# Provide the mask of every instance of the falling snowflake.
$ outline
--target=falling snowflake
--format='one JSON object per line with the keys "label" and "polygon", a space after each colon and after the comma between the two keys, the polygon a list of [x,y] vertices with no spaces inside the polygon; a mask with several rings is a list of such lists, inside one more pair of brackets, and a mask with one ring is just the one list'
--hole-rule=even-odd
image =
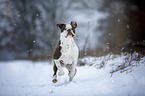
{"label": "falling snowflake", "polygon": [[127,27],[129,30],[129,25],[127,23]]}
{"label": "falling snowflake", "polygon": [[39,16],[39,14],[36,14],[36,16]]}
{"label": "falling snowflake", "polygon": [[19,13],[17,16],[20,17]]}

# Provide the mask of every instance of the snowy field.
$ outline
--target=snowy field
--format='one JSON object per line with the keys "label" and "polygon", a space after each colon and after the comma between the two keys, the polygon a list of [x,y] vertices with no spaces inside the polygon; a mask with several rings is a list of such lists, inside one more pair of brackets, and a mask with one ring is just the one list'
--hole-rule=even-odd
{"label": "snowy field", "polygon": [[[95,58],[97,57],[88,57],[81,59],[81,63],[83,62],[88,63],[84,66],[81,66],[77,67],[77,73],[75,77],[72,82],[67,81],[69,79],[67,75],[68,74],[66,69],[64,69],[65,73],[65,75],[61,77],[58,76],[58,82],[54,84],[53,82],[52,84],[52,78],[53,72],[51,63],[47,61],[41,61],[37,62],[21,60],[0,62],[0,96],[145,96],[145,61],[145,57],[141,58],[137,64],[135,61],[129,62],[129,64],[128,65],[125,60],[130,60],[125,58],[130,55],[121,55],[123,56],[115,55],[106,55],[106,56]],[[125,67],[124,67],[123,71],[117,69],[121,68],[119,64],[125,64],[126,63]],[[114,72],[112,76],[111,76],[110,72]],[[112,70],[117,70],[115,71],[117,72],[113,71]],[[133,58],[135,57],[131,57],[131,59]]]}

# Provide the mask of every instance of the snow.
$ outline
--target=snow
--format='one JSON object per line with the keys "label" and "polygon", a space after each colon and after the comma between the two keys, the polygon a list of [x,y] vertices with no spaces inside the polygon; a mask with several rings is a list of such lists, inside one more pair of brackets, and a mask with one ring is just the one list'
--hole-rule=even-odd
{"label": "snow", "polygon": [[[67,75],[68,74],[66,69],[64,69],[65,73],[65,75],[60,77],[58,75],[58,82],[56,83],[52,83],[52,77],[53,73],[52,66],[51,62],[47,61],[37,61],[37,62],[21,60],[11,61],[1,61],[0,64],[0,96],[145,96],[145,68],[144,63],[141,63],[145,58],[143,57],[140,62],[139,66],[135,67],[132,67],[132,72],[126,74],[126,72],[120,73],[119,71],[115,73],[111,76],[110,72],[112,69],[111,63],[124,62],[123,58],[127,58],[123,55],[119,56],[120,55],[107,55],[108,56],[98,57],[87,57],[79,60],[85,61],[89,65],[82,66],[78,66],[77,69],[77,73],[72,82],[69,82],[69,79]],[[99,69],[100,64],[104,59],[105,57],[106,62],[104,63],[106,63],[105,67]],[[110,57],[115,57],[115,60],[109,59],[107,62],[106,58]]]}

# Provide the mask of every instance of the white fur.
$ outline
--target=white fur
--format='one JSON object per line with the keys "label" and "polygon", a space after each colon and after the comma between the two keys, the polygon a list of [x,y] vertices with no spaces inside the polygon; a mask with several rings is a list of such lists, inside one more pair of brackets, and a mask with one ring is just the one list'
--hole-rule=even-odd
{"label": "white fur", "polygon": [[[65,29],[60,35],[60,39],[61,43],[60,46],[62,47],[61,51],[61,55],[59,59],[55,59],[54,62],[55,62],[57,67],[59,71],[58,75],[64,75],[64,73],[61,64],[60,66],[60,61],[62,60],[64,64],[65,67],[69,67],[71,68],[66,68],[70,71],[72,72],[69,74],[70,75],[68,76],[73,78],[75,74],[75,70],[77,63],[79,52],[78,53],[78,48],[75,43],[73,37],[68,35],[67,37],[67,32]],[[67,24],[66,27],[67,29],[71,29],[71,25],[69,24]]]}
{"label": "white fur", "polygon": [[69,24],[66,24],[66,29],[71,29],[73,27]]}

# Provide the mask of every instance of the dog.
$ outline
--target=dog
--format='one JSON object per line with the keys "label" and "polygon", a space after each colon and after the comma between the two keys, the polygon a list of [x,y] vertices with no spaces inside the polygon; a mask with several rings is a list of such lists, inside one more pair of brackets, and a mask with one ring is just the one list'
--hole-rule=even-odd
{"label": "dog", "polygon": [[72,21],[71,22],[70,24],[57,24],[57,26],[61,29],[60,38],[59,42],[53,55],[53,63],[54,63],[53,67],[54,75],[53,73],[53,78],[52,82],[55,83],[57,82],[57,71],[59,71],[58,75],[60,76],[64,75],[64,72],[62,68],[63,67],[67,68],[68,71],[69,81],[73,81],[72,80],[76,74],[77,70],[76,68],[77,64],[77,63],[79,52],[78,48],[74,41],[73,37],[75,36],[75,28],[77,27],[77,23]]}

